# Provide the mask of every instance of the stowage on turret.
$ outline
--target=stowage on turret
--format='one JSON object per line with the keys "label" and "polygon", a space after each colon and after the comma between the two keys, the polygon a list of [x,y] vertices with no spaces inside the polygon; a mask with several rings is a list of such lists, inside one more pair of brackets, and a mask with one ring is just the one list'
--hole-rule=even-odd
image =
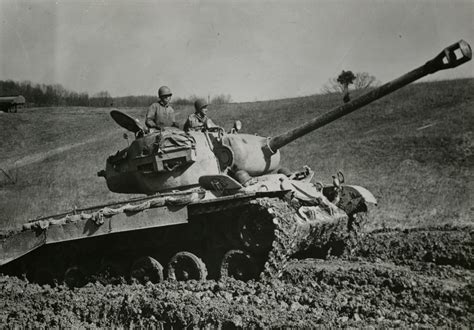
{"label": "stowage on turret", "polygon": [[471,59],[471,48],[466,42],[461,41],[448,47],[432,60],[400,77],[383,85],[292,130],[274,137],[264,137],[240,133],[239,121],[229,132],[220,127],[211,127],[202,131],[185,132],[174,127],[150,132],[130,116],[115,110],[110,113],[116,123],[134,134],[135,139],[128,147],[107,158],[105,169],[97,174],[104,178],[109,189],[117,193],[146,195],[123,202],[104,205],[48,217],[26,223],[21,230],[1,238],[0,261],[3,271],[18,274],[26,273],[30,279],[39,282],[64,281],[70,285],[81,285],[98,274],[140,281],[181,280],[232,277],[243,280],[254,278],[276,278],[280,276],[289,258],[297,253],[310,249],[317,249],[323,255],[341,253],[352,245],[369,205],[377,203],[375,197],[364,187],[344,183],[344,174],[336,172],[328,185],[315,180],[313,171],[307,166],[299,171],[291,171],[281,168],[279,148],[420,78],[440,70],[455,67]]}

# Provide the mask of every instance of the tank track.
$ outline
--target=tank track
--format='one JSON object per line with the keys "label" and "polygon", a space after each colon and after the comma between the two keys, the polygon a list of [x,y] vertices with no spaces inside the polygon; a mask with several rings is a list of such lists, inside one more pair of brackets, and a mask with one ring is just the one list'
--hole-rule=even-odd
{"label": "tank track", "polygon": [[[331,247],[345,241],[349,238],[348,227],[348,216],[331,217],[329,216],[324,219],[318,219],[314,221],[309,221],[303,218],[298,212],[298,207],[292,203],[290,199],[275,197],[262,197],[250,200],[248,204],[259,209],[261,218],[268,218],[267,221],[271,221],[274,227],[273,232],[274,236],[260,278],[264,280],[281,277],[284,270],[289,260],[294,254],[310,249],[318,248],[329,251]],[[219,210],[232,209],[237,206],[231,202]]]}
{"label": "tank track", "polygon": [[254,201],[263,207],[272,217],[272,221],[275,226],[274,233],[274,239],[271,250],[269,252],[267,260],[264,265],[264,270],[260,277],[264,279],[278,278],[282,275],[283,271],[286,267],[288,259],[297,251],[298,243],[295,236],[296,231],[294,218],[299,216],[296,209],[292,207],[286,202],[280,199],[262,198]]}

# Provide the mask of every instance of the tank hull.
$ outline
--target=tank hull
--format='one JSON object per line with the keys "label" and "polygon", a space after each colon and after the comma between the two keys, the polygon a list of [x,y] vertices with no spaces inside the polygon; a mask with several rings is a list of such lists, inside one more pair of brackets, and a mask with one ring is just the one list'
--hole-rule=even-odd
{"label": "tank hull", "polygon": [[[253,258],[254,277],[278,277],[291,255],[315,247],[328,250],[336,237],[343,239],[347,236],[348,215],[341,210],[331,214],[319,207],[314,207],[314,217],[310,219],[301,216],[296,208],[290,205],[286,191],[247,192],[234,196],[217,197],[209,192],[192,190],[187,192],[144,198],[132,203],[120,203],[106,206],[96,210],[91,209],[75,214],[68,214],[27,223],[20,232],[1,238],[0,271],[18,275],[26,273],[30,280],[42,283],[65,281],[67,272],[73,269],[79,269],[89,281],[103,273],[105,265],[113,268],[113,274],[126,280],[131,278],[131,266],[143,257],[150,257],[168,270],[174,255],[185,252],[197,257],[205,267],[209,279],[222,277],[223,261],[231,250]],[[48,274],[45,280],[46,269]]]}

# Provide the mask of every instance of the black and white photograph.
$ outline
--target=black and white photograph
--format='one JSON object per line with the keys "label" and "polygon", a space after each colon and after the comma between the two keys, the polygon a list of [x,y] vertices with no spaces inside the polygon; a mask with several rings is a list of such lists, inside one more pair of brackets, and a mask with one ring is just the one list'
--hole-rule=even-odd
{"label": "black and white photograph", "polygon": [[470,0],[73,0],[0,0],[0,263],[0,328],[346,328],[472,328],[474,323],[474,65],[471,59],[474,40],[474,2]]}

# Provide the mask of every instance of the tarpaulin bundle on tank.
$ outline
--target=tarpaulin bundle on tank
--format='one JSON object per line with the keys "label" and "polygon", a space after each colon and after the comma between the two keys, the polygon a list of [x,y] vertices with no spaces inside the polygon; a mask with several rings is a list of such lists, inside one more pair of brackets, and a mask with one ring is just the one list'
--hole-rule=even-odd
{"label": "tarpaulin bundle on tank", "polygon": [[109,217],[121,213],[136,213],[147,209],[164,206],[179,205],[185,205],[199,200],[203,198],[203,195],[198,192],[195,192],[185,195],[156,197],[142,202],[138,204],[132,204],[128,203],[116,208],[108,207],[104,207],[99,210],[90,213],[82,212],[78,214],[68,214],[58,219],[51,218],[47,219],[39,220],[27,223],[22,226],[22,230],[40,229],[43,230],[52,225],[58,225],[85,220],[92,220],[97,225],[101,225],[104,221],[104,217]]}
{"label": "tarpaulin bundle on tank", "polygon": [[161,132],[161,134],[157,135],[152,147],[153,153],[165,153],[172,152],[178,149],[195,149],[196,141],[193,137],[180,130],[176,129],[166,129]]}

